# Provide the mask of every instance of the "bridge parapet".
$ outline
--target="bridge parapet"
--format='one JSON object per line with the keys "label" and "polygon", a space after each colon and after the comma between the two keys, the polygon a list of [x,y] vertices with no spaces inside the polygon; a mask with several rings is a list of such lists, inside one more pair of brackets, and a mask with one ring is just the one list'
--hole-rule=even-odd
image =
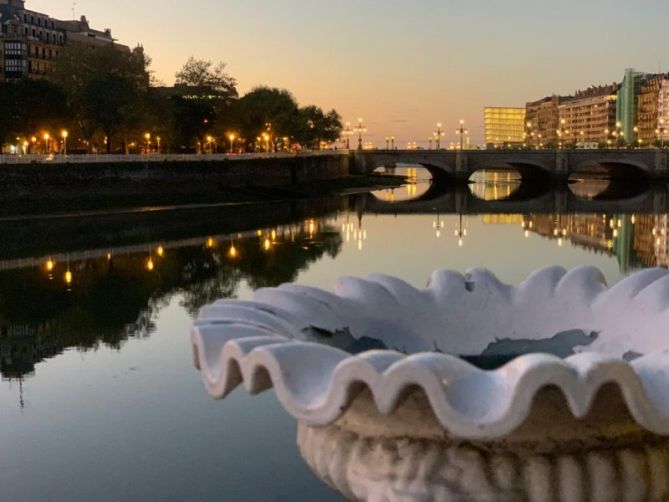
{"label": "bridge parapet", "polygon": [[541,179],[566,182],[572,174],[596,167],[605,168],[611,177],[647,179],[669,179],[669,151],[657,149],[604,149],[602,150],[477,150],[463,151],[431,150],[371,150],[353,152],[353,171],[361,173],[369,173],[382,166],[393,166],[397,164],[422,165],[436,177],[463,181],[469,179],[474,172],[489,169],[513,169],[519,172],[524,179]]}

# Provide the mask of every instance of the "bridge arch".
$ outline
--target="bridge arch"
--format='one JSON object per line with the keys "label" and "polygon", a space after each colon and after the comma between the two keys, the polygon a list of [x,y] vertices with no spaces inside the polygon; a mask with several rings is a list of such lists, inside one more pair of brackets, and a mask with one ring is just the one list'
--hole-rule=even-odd
{"label": "bridge arch", "polygon": [[627,180],[646,181],[651,178],[650,167],[645,163],[637,160],[621,158],[622,159],[602,158],[595,157],[591,159],[577,163],[571,171],[572,176],[580,174],[596,173],[598,168],[604,175],[612,180]]}
{"label": "bridge arch", "polygon": [[519,174],[523,182],[548,182],[551,178],[551,168],[540,161],[515,157],[503,157],[499,155],[495,157],[490,157],[491,161],[487,162],[483,159],[475,164],[470,166],[469,169],[470,179],[475,173],[483,171],[514,171]]}

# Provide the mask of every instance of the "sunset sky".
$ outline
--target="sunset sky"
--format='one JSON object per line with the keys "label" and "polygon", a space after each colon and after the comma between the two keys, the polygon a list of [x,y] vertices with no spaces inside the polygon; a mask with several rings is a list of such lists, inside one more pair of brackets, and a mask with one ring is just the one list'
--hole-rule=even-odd
{"label": "sunset sky", "polygon": [[[227,62],[229,72],[238,79],[240,93],[261,84],[291,89],[300,103],[338,109],[346,122],[365,117],[370,139],[380,146],[385,136],[395,135],[401,148],[409,141],[426,142],[437,122],[444,122],[448,141],[454,141],[458,120],[464,118],[475,142],[482,141],[482,115],[484,105],[524,106],[525,102],[554,93],[567,94],[591,84],[604,84],[620,80],[627,66],[646,71],[668,70],[669,60],[666,20],[669,16],[669,3],[664,0],[562,0],[549,2],[533,0],[480,1],[424,0],[337,0],[330,2],[315,0],[77,0],[76,16],[86,15],[94,28],[111,28],[115,37],[127,45],[142,43],[152,59],[156,78],[170,85],[177,70],[189,56]],[[73,16],[71,0],[27,0],[25,7],[67,20]]]}

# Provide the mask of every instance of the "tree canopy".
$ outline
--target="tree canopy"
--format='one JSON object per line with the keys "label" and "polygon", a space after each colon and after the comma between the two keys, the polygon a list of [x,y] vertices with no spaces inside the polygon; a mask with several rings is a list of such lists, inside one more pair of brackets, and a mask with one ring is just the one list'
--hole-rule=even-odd
{"label": "tree canopy", "polygon": [[224,72],[228,64],[220,62],[215,65],[210,61],[196,59],[191,56],[179,72],[176,73],[176,84],[202,88],[207,88],[217,92],[223,93],[232,98],[238,97],[237,86],[237,80]]}
{"label": "tree canopy", "polygon": [[67,151],[99,151],[104,143],[107,153],[152,151],[171,152],[216,151],[211,146],[216,143],[230,145],[229,136],[235,136],[235,146],[246,151],[320,148],[322,144],[338,141],[342,127],[340,117],[335,110],[326,112],[314,105],[302,107],[288,90],[264,86],[258,87],[240,97],[237,90],[237,80],[226,72],[226,64],[190,58],[176,74],[176,85],[172,87],[153,86],[149,59],[141,47],[128,51],[113,46],[99,47],[72,44],[64,47],[56,61],[54,72],[44,81],[23,80],[18,82],[0,84],[0,144],[24,142],[35,135],[50,131],[52,138],[60,137],[59,131],[67,129],[71,138]]}

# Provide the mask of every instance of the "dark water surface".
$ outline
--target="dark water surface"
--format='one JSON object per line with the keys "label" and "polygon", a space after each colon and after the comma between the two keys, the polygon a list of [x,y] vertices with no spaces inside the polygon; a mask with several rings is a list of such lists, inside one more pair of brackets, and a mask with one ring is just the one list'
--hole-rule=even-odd
{"label": "dark water surface", "polygon": [[526,190],[507,174],[488,174],[467,192],[436,191],[422,170],[410,169],[411,183],[397,190],[317,200],[238,207],[56,218],[4,219],[0,225],[0,500],[340,500],[305,467],[296,446],[296,425],[277,403],[272,392],[251,398],[240,389],[222,403],[210,400],[192,363],[188,329],[199,308],[221,297],[248,299],[255,289],[291,281],[328,288],[342,275],[395,274],[420,288],[434,269],[487,266],[506,282],[519,282],[539,266],[599,266],[611,285],[640,267],[669,266],[666,188],[635,190],[625,198],[602,182],[579,183],[563,193]]}

